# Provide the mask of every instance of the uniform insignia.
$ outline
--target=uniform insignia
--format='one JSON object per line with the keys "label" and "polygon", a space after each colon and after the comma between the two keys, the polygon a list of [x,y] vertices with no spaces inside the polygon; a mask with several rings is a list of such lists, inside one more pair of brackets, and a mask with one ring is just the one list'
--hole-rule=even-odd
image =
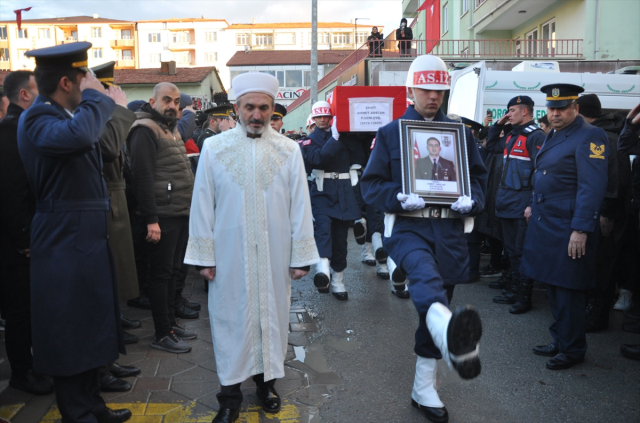
{"label": "uniform insignia", "polygon": [[520,96],[518,96],[516,101],[517,103],[521,103],[521,99]]}
{"label": "uniform insignia", "polygon": [[606,158],[603,155],[605,151],[605,145],[603,144],[599,146],[591,142],[590,147],[592,153],[594,153],[588,157],[593,158],[602,159]]}
{"label": "uniform insignia", "polygon": [[445,136],[447,135],[443,136],[442,137],[442,144],[447,148],[451,146],[452,140],[450,136]]}
{"label": "uniform insignia", "polygon": [[370,147],[370,150],[374,150],[372,149],[374,148],[376,143],[377,137],[374,137],[374,138]]}
{"label": "uniform insignia", "polygon": [[560,93],[560,92],[559,88],[553,88],[552,91],[552,96],[555,97],[559,97]]}
{"label": "uniform insignia", "polygon": [[302,141],[302,146],[307,146],[311,144],[312,142],[311,138],[306,140]]}
{"label": "uniform insignia", "polygon": [[520,139],[517,144],[518,147],[520,147],[522,143],[522,142]]}

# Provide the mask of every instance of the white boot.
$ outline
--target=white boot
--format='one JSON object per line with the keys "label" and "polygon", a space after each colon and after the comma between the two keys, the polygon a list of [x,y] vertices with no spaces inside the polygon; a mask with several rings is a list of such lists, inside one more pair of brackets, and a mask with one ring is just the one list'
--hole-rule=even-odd
{"label": "white boot", "polygon": [[406,283],[406,275],[396,264],[389,256],[387,259],[387,265],[389,272],[392,285],[396,287],[396,289],[402,290]]}
{"label": "white boot", "polygon": [[426,358],[418,356],[417,358],[413,389],[411,397],[414,401],[423,406],[435,408],[443,408],[444,406],[437,393],[436,386],[437,360],[433,358]]}
{"label": "white boot", "polygon": [[320,261],[316,265],[316,273],[314,277],[314,284],[317,288],[319,293],[329,293],[330,275],[329,259],[325,258],[321,258]]}
{"label": "white boot", "polygon": [[373,248],[372,243],[365,242],[362,247],[361,258],[363,263],[364,263],[370,266],[375,266],[376,262],[373,252]]}
{"label": "white boot", "polygon": [[356,241],[359,245],[363,245],[365,243],[367,230],[366,229],[366,221],[365,217],[355,221],[353,229],[354,235]]}
{"label": "white boot", "polygon": [[382,238],[381,234],[378,232],[374,232],[372,235],[372,244],[376,260],[382,263],[386,263],[387,259],[387,254],[383,247]]}
{"label": "white boot", "polygon": [[377,276],[381,278],[381,279],[388,280],[390,279],[389,271],[387,265],[387,264],[376,262],[376,270]]}
{"label": "white boot", "polygon": [[344,282],[344,271],[338,272],[334,271],[331,280],[331,291],[334,296],[339,300],[348,300],[348,294],[345,287]]}
{"label": "white boot", "polygon": [[471,306],[462,306],[457,308],[453,314],[446,306],[440,303],[433,303],[427,312],[426,323],[434,343],[451,369],[457,370],[460,376],[465,379],[471,379],[477,377],[481,369],[478,354],[478,343],[482,333],[482,325],[477,311]]}
{"label": "white boot", "polygon": [[614,310],[627,310],[631,308],[632,304],[632,296],[634,294],[630,291],[625,289],[620,289],[619,296],[617,301],[614,306]]}

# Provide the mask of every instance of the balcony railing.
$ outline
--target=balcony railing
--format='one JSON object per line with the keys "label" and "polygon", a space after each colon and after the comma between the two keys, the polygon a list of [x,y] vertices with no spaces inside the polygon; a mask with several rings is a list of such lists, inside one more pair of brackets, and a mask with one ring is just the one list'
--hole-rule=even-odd
{"label": "balcony railing", "polygon": [[9,47],[9,43],[7,39],[0,39],[0,48],[7,48]]}
{"label": "balcony railing", "polygon": [[110,40],[110,45],[112,48],[133,47],[135,44],[134,39],[130,38],[128,39],[120,39]]}
{"label": "balcony railing", "polygon": [[125,57],[117,60],[115,66],[118,67],[135,67],[135,58],[132,56],[127,56]]}
{"label": "balcony railing", "polygon": [[170,42],[168,46],[169,50],[178,50],[176,51],[185,50],[191,50],[195,49],[195,41],[186,41],[182,42]]}
{"label": "balcony railing", "polygon": [[538,58],[550,59],[557,58],[583,58],[583,39],[549,39],[527,40],[498,39],[488,40],[421,40],[401,41],[388,39],[384,41],[373,41],[369,49],[372,57],[392,58],[397,57],[415,57],[420,54],[433,54],[444,59],[458,58],[462,59],[469,58],[481,59],[492,58],[513,58],[517,59]]}
{"label": "balcony railing", "polygon": [[58,45],[65,44],[73,43],[78,41],[77,37],[73,37],[69,36],[64,39],[57,42]]}

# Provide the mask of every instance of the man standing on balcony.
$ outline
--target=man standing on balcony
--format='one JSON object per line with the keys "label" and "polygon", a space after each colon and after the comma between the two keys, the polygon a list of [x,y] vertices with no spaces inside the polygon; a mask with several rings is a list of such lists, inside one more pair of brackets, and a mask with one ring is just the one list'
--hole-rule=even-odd
{"label": "man standing on balcony", "polygon": [[383,36],[381,32],[380,34],[377,27],[373,27],[371,34],[367,39],[369,46],[370,57],[381,57],[381,51],[384,46]]}
{"label": "man standing on balcony", "polygon": [[400,57],[411,57],[411,40],[413,40],[413,36],[412,29],[407,26],[407,20],[404,18],[401,19],[400,27],[396,31],[396,38],[399,42],[398,47],[400,51]]}

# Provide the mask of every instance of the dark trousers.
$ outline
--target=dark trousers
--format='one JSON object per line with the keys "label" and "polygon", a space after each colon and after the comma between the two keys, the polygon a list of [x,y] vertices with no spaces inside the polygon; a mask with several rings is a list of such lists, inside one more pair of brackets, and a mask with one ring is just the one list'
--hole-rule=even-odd
{"label": "dark trousers", "polygon": [[488,236],[489,241],[490,253],[490,264],[492,268],[497,269],[502,269],[502,262],[503,242],[499,239]]}
{"label": "dark trousers", "polygon": [[412,50],[411,46],[412,42],[410,41],[400,41],[399,44],[400,56],[402,57],[411,55],[411,50]]}
{"label": "dark trousers", "polygon": [[31,318],[30,291],[30,265],[28,261],[23,264],[0,266],[0,308],[6,321],[5,334],[6,352],[13,376],[23,375],[33,367],[33,360],[31,351],[32,343]]}
{"label": "dark trousers", "polygon": [[519,270],[527,226],[525,218],[517,219],[510,219],[502,218],[501,220],[503,231],[503,246],[509,258],[512,278],[515,283],[519,283],[521,276]]}
{"label": "dark trousers", "polygon": [[547,293],[554,322],[549,328],[551,334],[554,340],[554,344],[562,353],[572,358],[583,358],[587,349],[586,334],[585,291],[573,290],[561,287],[551,285],[547,285]]}
{"label": "dark trousers", "polygon": [[169,334],[172,326],[175,322],[174,306],[176,281],[182,265],[183,257],[183,247],[188,239],[188,217],[170,217],[168,218],[160,218],[159,224],[161,232],[161,237],[159,243],[147,243],[149,262],[149,285],[147,291],[151,304],[156,336],[159,339]]}
{"label": "dark trousers", "polygon": [[361,195],[360,184],[358,183],[353,188],[358,204],[363,216],[366,220],[367,226],[366,242],[372,242],[372,233],[378,232],[382,235],[384,232],[384,228],[383,213],[365,202]]}
{"label": "dark trousers", "polygon": [[485,235],[480,233],[475,227],[471,233],[467,234],[467,244],[469,252],[469,269],[470,277],[472,278],[479,275],[480,260],[481,256],[480,252],[482,240],[486,237]]}
{"label": "dark trousers", "polygon": [[[638,216],[635,214],[628,216],[627,225],[626,225],[619,252],[617,256],[613,273],[612,280],[616,281],[620,287],[632,291],[635,296],[640,296],[640,285],[638,276],[640,273],[640,249],[638,244],[638,240],[640,236],[640,231],[638,228]],[[603,238],[599,240],[602,242]]]}
{"label": "dark trousers", "polygon": [[[240,408],[243,400],[243,395],[240,387],[241,383],[227,386],[221,385],[220,393],[216,394],[221,409],[222,408]],[[276,379],[274,379],[265,382],[263,373],[252,376],[257,387],[264,389],[275,385]]]}
{"label": "dark trousers", "polygon": [[320,258],[328,258],[332,269],[337,272],[343,271],[347,266],[347,253],[348,243],[347,239],[350,222],[337,219],[324,215],[314,215],[314,234]]}
{"label": "dark trousers", "polygon": [[182,260],[181,258],[182,263],[178,272],[177,275],[175,290],[175,307],[178,307],[180,302],[182,298],[182,293],[184,288],[186,284],[186,279],[190,266],[184,263],[184,257],[186,253],[187,246],[187,242],[185,242],[183,247],[182,256]]}
{"label": "dark trousers", "polygon": [[[630,228],[628,228],[624,219],[615,220],[613,229],[609,236],[604,237],[601,232],[598,241],[596,260],[596,288],[587,293],[589,298],[594,300],[608,308],[612,307],[615,301],[616,279],[612,278],[617,262],[616,258],[622,256],[621,251],[627,232],[633,234],[633,238],[638,235]],[[632,254],[633,258],[632,262],[632,266],[637,266],[636,261],[636,255]],[[635,239],[628,246],[631,250],[635,252],[633,246]],[[600,231],[599,224],[596,230]]]}
{"label": "dark trousers", "polygon": [[132,213],[130,221],[131,225],[134,251],[138,280],[140,294],[146,294],[149,281],[149,263],[146,237],[148,232],[147,229],[147,225],[143,217]]}
{"label": "dark trousers", "polygon": [[57,404],[62,418],[62,423],[97,423],[98,421],[95,416],[105,409],[106,405],[103,399],[100,395],[100,384],[99,369],[95,368],[72,376],[54,376],[53,380],[56,393]]}

